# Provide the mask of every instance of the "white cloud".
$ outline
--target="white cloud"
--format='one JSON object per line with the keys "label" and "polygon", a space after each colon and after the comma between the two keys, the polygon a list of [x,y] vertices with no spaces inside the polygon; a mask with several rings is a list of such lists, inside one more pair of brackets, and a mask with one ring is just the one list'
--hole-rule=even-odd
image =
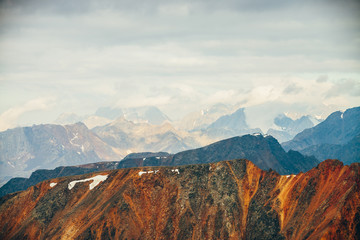
{"label": "white cloud", "polygon": [[123,98],[119,99],[116,105],[120,107],[132,107],[151,106],[158,106],[160,107],[170,103],[170,96],[163,95],[157,96],[143,96],[135,93],[130,96],[125,98]]}
{"label": "white cloud", "polygon": [[23,105],[11,108],[4,112],[0,115],[0,131],[3,131],[7,129],[12,128],[17,126],[18,119],[24,114],[28,112],[40,110],[45,110],[49,108],[51,106],[54,99],[50,98],[39,98],[28,101],[24,104]]}
{"label": "white cloud", "polygon": [[187,4],[169,4],[165,5],[162,5],[158,7],[158,9],[159,13],[163,15],[178,16],[184,16],[188,15],[190,10],[190,6]]}
{"label": "white cloud", "polygon": [[[12,108],[17,110],[19,102],[48,94],[58,97],[57,115],[68,110],[90,114],[103,104],[115,104],[123,106],[159,105],[174,119],[204,106],[219,102],[234,104],[239,102],[244,106],[256,106],[271,101],[277,101],[321,106],[325,103],[337,105],[335,100],[323,98],[326,94],[336,96],[342,106],[358,100],[358,88],[351,89],[347,84],[333,86],[334,78],[346,78],[351,74],[355,82],[360,80],[360,66],[358,42],[359,36],[359,20],[353,13],[358,8],[346,4],[342,6],[322,1],[274,1],[267,3],[260,1],[191,1],[171,2],[160,0],[150,1],[70,1],[66,4],[48,1],[33,0],[19,5],[10,1],[15,7],[0,5],[2,35],[0,41],[0,90],[2,115],[18,121],[16,114],[4,110]],[[38,117],[45,119],[43,110]]]}

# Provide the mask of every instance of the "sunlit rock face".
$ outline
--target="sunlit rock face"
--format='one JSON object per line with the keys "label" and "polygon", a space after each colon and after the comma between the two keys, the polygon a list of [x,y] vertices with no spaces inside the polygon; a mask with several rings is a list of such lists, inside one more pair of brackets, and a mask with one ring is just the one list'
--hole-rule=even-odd
{"label": "sunlit rock face", "polygon": [[[338,160],[327,160],[307,172],[294,175],[280,175],[273,171],[263,171],[248,160],[234,160],[206,164],[171,167],[145,167],[116,170],[47,180],[24,191],[7,195],[0,200],[0,239],[7,239],[192,239],[359,239],[360,235],[360,180],[360,164],[345,166]],[[96,186],[90,189],[93,179],[97,179]],[[75,180],[76,184],[70,189],[69,184]]]}

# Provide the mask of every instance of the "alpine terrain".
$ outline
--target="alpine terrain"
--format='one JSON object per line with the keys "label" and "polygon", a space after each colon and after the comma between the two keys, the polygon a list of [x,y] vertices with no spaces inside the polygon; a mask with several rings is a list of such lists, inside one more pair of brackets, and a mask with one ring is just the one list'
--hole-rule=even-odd
{"label": "alpine terrain", "polygon": [[336,160],[327,160],[307,172],[294,175],[280,175],[273,171],[263,171],[247,160],[233,160],[205,164],[174,167],[147,167],[124,169],[94,173],[79,176],[65,177],[44,181],[22,192],[13,193],[2,198],[0,208],[0,239],[6,239],[360,239],[360,167],[358,163],[347,166]]}
{"label": "alpine terrain", "polygon": [[360,162],[360,107],[355,107],[342,112],[343,111],[338,111],[331,114],[322,122],[316,126],[305,130],[295,136],[293,140],[283,143],[282,146],[287,150],[291,149],[299,151],[304,154],[309,155],[313,155],[321,161],[331,158],[335,158],[341,160],[346,164],[350,164],[354,162]]}

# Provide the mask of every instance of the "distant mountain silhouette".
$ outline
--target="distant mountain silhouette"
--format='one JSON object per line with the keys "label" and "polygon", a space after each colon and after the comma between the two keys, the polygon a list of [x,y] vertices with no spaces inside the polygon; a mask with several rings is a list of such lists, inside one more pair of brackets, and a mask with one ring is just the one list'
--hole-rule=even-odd
{"label": "distant mountain silhouette", "polygon": [[306,157],[295,151],[285,152],[276,139],[270,136],[264,136],[260,134],[255,134],[253,135],[245,135],[240,137],[236,137],[220,141],[198,149],[183,151],[171,156],[146,158],[128,158],[120,161],[118,168],[146,166],[175,166],[189,164],[194,164],[207,163],[242,158],[248,159],[261,168],[265,170],[272,169],[282,174],[288,174],[297,173],[301,171],[306,171],[317,165],[318,161],[312,157]]}

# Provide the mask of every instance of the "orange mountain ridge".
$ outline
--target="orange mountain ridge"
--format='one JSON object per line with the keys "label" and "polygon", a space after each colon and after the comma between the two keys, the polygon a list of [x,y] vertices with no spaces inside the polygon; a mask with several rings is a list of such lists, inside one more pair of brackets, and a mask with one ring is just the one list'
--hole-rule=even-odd
{"label": "orange mountain ridge", "polygon": [[[248,160],[233,160],[214,163],[173,167],[148,167],[116,170],[47,180],[24,191],[10,194],[0,199],[0,239],[7,239],[226,239],[360,239],[360,163],[344,166],[339,160],[326,160],[308,172],[295,175],[282,176],[273,171],[263,171]],[[98,182],[86,179],[97,176]],[[75,179],[85,181],[74,183]],[[94,189],[89,189],[90,183]]]}

